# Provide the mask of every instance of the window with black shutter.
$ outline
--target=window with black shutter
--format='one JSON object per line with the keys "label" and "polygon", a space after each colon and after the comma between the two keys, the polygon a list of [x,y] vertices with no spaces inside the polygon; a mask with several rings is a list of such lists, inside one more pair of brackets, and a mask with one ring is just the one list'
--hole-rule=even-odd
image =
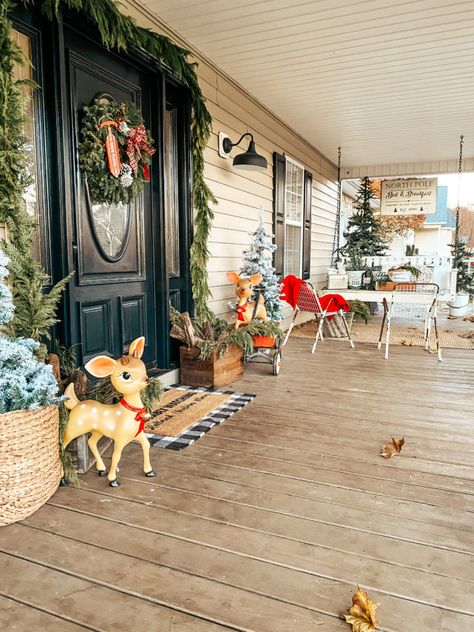
{"label": "window with black shutter", "polygon": [[305,279],[310,279],[311,251],[311,220],[312,198],[312,174],[304,169],[303,165],[291,158],[274,152],[274,229],[276,248],[274,263],[277,273],[282,278],[289,274]]}

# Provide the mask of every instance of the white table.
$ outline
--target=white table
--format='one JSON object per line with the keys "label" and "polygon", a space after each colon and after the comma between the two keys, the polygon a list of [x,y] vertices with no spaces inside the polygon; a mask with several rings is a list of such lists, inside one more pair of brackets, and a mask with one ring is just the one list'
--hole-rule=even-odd
{"label": "white table", "polygon": [[[338,294],[348,301],[351,300],[360,300],[364,302],[371,302],[382,303],[385,298],[388,303],[390,303],[392,296],[392,291],[382,291],[358,289],[333,289],[329,290],[322,290],[318,292],[318,296],[322,296],[328,294]],[[449,293],[438,295],[438,302],[446,302],[450,301],[452,297]],[[417,303],[416,294],[407,292],[407,303]],[[400,294],[397,295],[397,300],[399,301]]]}

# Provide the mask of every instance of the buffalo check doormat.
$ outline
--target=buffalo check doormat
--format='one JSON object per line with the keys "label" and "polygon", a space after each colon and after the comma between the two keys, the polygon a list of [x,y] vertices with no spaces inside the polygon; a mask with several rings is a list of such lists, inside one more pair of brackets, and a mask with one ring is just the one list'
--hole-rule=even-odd
{"label": "buffalo check doormat", "polygon": [[149,440],[151,445],[176,450],[180,450],[195,442],[215,426],[220,424],[255,398],[254,394],[236,392],[227,390],[212,390],[201,387],[192,387],[177,385],[173,385],[166,389],[158,408],[152,414],[152,418],[145,423],[145,433]]}

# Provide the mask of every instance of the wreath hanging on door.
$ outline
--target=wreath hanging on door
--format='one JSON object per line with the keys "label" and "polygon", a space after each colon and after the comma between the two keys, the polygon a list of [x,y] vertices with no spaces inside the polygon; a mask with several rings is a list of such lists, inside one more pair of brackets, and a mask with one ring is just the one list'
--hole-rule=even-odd
{"label": "wreath hanging on door", "polygon": [[153,147],[154,142],[149,131],[145,128],[142,116],[138,108],[132,103],[117,103],[108,98],[98,98],[89,106],[84,106],[80,132],[79,157],[81,170],[86,178],[91,203],[122,203],[127,204],[135,199],[142,190],[145,182],[150,181],[149,168],[151,157],[156,151]]}

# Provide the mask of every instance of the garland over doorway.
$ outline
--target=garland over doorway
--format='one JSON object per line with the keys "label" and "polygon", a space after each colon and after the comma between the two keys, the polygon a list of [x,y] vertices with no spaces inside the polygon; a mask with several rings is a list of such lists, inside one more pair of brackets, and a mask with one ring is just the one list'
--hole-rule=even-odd
{"label": "garland over doorway", "polygon": [[[191,279],[196,312],[199,318],[212,316],[206,302],[211,295],[208,283],[207,272],[207,265],[209,254],[207,243],[214,213],[210,205],[216,201],[204,178],[204,151],[211,132],[211,116],[205,105],[205,101],[196,74],[196,63],[189,60],[192,52],[173,43],[169,38],[137,25],[134,19],[121,13],[113,0],[13,0],[0,0],[0,13],[5,14],[8,9],[19,4],[40,6],[43,13],[50,20],[57,19],[62,8],[80,12],[97,28],[103,45],[106,49],[132,53],[134,49],[155,60],[168,69],[189,89],[192,103],[191,141],[193,165],[193,201],[196,212],[194,237],[190,255]],[[0,127],[5,123],[0,120]],[[18,188],[22,186],[18,180]]]}

